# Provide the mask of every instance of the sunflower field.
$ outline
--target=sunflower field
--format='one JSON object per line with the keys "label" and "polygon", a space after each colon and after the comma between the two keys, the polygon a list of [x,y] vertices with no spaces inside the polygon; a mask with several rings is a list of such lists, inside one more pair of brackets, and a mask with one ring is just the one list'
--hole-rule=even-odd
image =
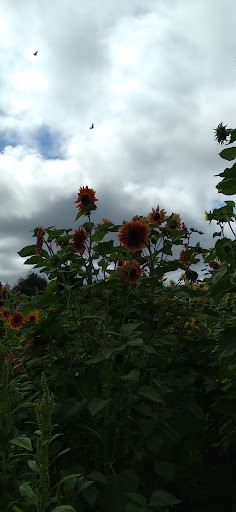
{"label": "sunflower field", "polygon": [[[18,254],[29,264],[47,274],[49,282],[44,292],[37,290],[31,298],[24,295],[19,289],[9,290],[0,285],[0,512],[183,512],[235,512],[236,408],[236,266],[235,202],[227,200],[224,206],[206,214],[206,221],[217,223],[215,247],[208,249],[191,243],[193,233],[203,234],[185,224],[178,213],[168,213],[156,206],[144,217],[138,215],[118,226],[107,218],[97,225],[92,221],[97,199],[95,190],[81,186],[76,202],[81,225],[74,230],[40,226],[34,230],[34,244],[22,249]],[[219,174],[222,179],[217,188],[221,194],[236,195],[236,163]],[[227,130],[222,123],[215,129],[218,142],[232,144],[236,139],[236,130]],[[236,146],[222,150],[219,156],[229,161],[236,159]],[[202,261],[204,278],[200,278],[194,266]],[[224,227],[229,226],[233,239],[225,237]],[[182,276],[169,282],[168,273],[174,276],[175,272]]]}

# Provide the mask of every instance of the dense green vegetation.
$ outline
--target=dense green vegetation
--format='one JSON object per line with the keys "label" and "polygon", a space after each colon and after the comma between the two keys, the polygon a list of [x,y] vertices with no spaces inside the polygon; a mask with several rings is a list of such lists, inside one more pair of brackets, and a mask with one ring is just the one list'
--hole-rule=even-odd
{"label": "dense green vegetation", "polygon": [[[177,512],[236,512],[236,501],[233,491],[236,430],[235,422],[236,326],[236,241],[232,225],[235,221],[234,201],[225,201],[225,206],[206,214],[206,219],[217,224],[215,248],[202,248],[199,242],[193,247],[190,241],[195,228],[188,228],[176,213],[169,215],[157,207],[145,218],[137,216],[119,227],[107,219],[96,226],[92,221],[92,213],[96,208],[94,191],[86,187],[80,189],[77,202],[79,211],[77,219],[84,218],[84,223],[76,231],[39,227],[35,232],[36,244],[21,250],[19,255],[48,275],[49,283],[29,294],[29,288],[8,290],[1,286],[0,353],[0,512],[31,512],[166,512],[173,509]],[[236,164],[220,173],[219,192],[227,195],[236,193]],[[228,130],[221,123],[216,130],[217,142],[236,141],[236,130]],[[164,285],[166,273],[182,269],[182,278]],[[236,148],[231,146],[219,154],[224,160],[235,160]],[[206,277],[202,282],[195,269],[198,261],[203,261]],[[234,239],[227,238],[224,233],[224,225],[229,225]],[[109,233],[117,233],[117,246],[109,237]],[[173,255],[178,245],[181,253],[177,260]]]}

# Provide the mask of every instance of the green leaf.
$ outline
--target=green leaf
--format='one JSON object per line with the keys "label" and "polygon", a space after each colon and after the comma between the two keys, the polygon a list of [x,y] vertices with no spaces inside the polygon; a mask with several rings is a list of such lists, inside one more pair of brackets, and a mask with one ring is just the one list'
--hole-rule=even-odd
{"label": "green leaf", "polygon": [[175,479],[176,467],[174,463],[171,463],[167,461],[164,461],[160,462],[155,462],[154,467],[154,469],[155,473],[162,477],[164,480],[169,481],[174,481]]}
{"label": "green leaf", "polygon": [[143,345],[144,343],[142,339],[138,338],[134,338],[127,342],[127,345],[134,346],[134,347],[137,346],[139,347]]}
{"label": "green leaf", "polygon": [[52,489],[54,489],[58,487],[62,484],[69,481],[74,479],[78,477],[79,476],[81,476],[81,474],[76,474],[78,473],[70,475],[66,477],[65,477],[55,484]]}
{"label": "green leaf", "polygon": [[96,482],[101,483],[107,485],[107,481],[105,475],[102,474],[102,473],[95,471],[91,473],[90,473],[87,477],[92,480]]}
{"label": "green leaf", "polygon": [[154,347],[147,345],[143,345],[139,348],[143,349],[146,352],[154,354],[158,354],[157,353]]}
{"label": "green leaf", "polygon": [[101,230],[97,231],[97,232],[93,234],[92,239],[93,242],[100,242],[104,237],[107,233],[106,231],[99,231]]}
{"label": "green leaf", "polygon": [[163,402],[161,398],[152,387],[148,386],[141,386],[137,392],[138,395],[148,399],[151,401],[158,403],[162,403]]}
{"label": "green leaf", "polygon": [[134,382],[138,382],[140,377],[140,370],[138,369],[133,369],[126,375],[120,377],[121,380]]}
{"label": "green leaf", "polygon": [[36,496],[33,490],[29,484],[27,483],[23,483],[23,484],[19,486],[20,494],[26,498],[27,504],[36,504]]}
{"label": "green leaf", "polygon": [[166,345],[177,345],[177,337],[174,335],[163,335],[157,340],[160,342]]}
{"label": "green leaf", "polygon": [[99,397],[94,397],[90,402],[88,406],[90,412],[92,416],[94,416],[98,414],[107,404],[111,402],[111,399],[107,399],[105,400]]}
{"label": "green leaf", "polygon": [[125,324],[120,328],[122,329],[120,329],[122,333],[123,333],[127,336],[141,325],[140,321],[139,323],[131,323]]}
{"label": "green leaf", "polygon": [[234,159],[235,159],[236,155],[236,147],[230,147],[232,148],[227,148],[222,151],[219,154],[221,157],[222,158],[227,160],[230,161]]}
{"label": "green leaf", "polygon": [[12,510],[14,511],[12,512],[25,512],[23,511],[15,505],[14,505]]}
{"label": "green leaf", "polygon": [[57,507],[51,512],[76,512],[76,511],[72,506],[66,505],[62,505]]}
{"label": "green leaf", "polygon": [[27,463],[30,469],[34,471],[35,472],[39,472],[39,469],[35,460],[29,460]]}
{"label": "green leaf", "polygon": [[162,490],[160,490],[153,492],[153,493],[150,500],[149,506],[155,506],[153,507],[160,506],[166,506],[173,505],[181,503],[181,501],[171,494],[167,492]]}
{"label": "green leaf", "polygon": [[30,438],[29,438],[24,435],[22,435],[10,440],[10,444],[11,443],[15,445],[23,448],[27,450],[32,451],[33,450]]}
{"label": "green leaf", "polygon": [[98,490],[94,487],[90,487],[86,489],[84,489],[84,491],[82,493],[83,496],[88,503],[92,506],[94,505],[97,499],[98,494]]}
{"label": "green leaf", "polygon": [[20,251],[18,253],[21,257],[25,257],[33,255],[35,255],[36,243],[35,245],[29,246],[28,246],[24,248]]}
{"label": "green leaf", "polygon": [[135,503],[141,506],[145,506],[146,504],[146,498],[142,495],[138,493],[127,492],[126,495]]}
{"label": "green leaf", "polygon": [[116,350],[116,348],[106,348],[102,350],[102,354],[104,355],[106,359],[110,359],[109,358]]}
{"label": "green leaf", "polygon": [[58,454],[51,460],[50,465],[53,464],[54,461],[58,459],[58,458],[66,453],[67,453],[72,450],[70,449],[72,448],[67,448],[63,450]]}

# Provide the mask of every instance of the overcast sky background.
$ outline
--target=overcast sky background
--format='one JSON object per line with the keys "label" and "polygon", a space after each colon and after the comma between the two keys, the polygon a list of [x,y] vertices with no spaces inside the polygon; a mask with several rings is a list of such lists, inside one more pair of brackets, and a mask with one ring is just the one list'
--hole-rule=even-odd
{"label": "overcast sky background", "polygon": [[[213,175],[223,171],[228,164],[218,156],[222,148],[215,142],[213,129],[221,122],[234,129],[236,125],[236,45],[235,41],[236,9],[235,0],[200,0],[193,2],[186,0],[131,0],[127,2],[115,0],[88,0],[82,3],[75,0],[24,0],[1,0],[0,23],[0,239],[0,281],[11,285],[34,268],[24,265],[24,259],[17,254],[24,246],[33,244],[32,233],[36,226],[76,229],[82,221],[74,222],[77,212],[75,203],[80,187],[88,185],[96,190],[97,208],[93,220],[100,223],[105,216],[115,223],[131,219],[133,215],[146,215],[159,204],[169,214],[178,212],[188,228],[193,227],[205,233],[200,239],[202,247],[212,247],[216,240],[211,237],[217,226],[206,222],[204,211],[209,211],[223,203],[225,196],[219,194],[215,186],[221,179]],[[226,230],[226,235],[232,237],[230,230]],[[38,57],[31,55],[38,49]],[[94,130],[88,129],[94,121]]]}

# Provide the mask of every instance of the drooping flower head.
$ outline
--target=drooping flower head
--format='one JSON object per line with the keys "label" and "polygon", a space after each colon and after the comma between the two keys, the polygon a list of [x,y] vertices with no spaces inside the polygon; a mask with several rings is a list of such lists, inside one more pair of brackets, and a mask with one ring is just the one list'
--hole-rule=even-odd
{"label": "drooping flower head", "polygon": [[168,236],[170,235],[172,231],[177,229],[181,229],[181,222],[180,215],[178,214],[172,214],[171,218],[167,223],[165,226],[164,231],[164,233]]}
{"label": "drooping flower head", "polygon": [[25,319],[25,318],[21,312],[15,311],[10,317],[9,324],[10,322],[10,327],[14,329],[19,329],[23,323]]}
{"label": "drooping flower head", "polygon": [[40,255],[42,253],[43,239],[43,227],[39,226],[37,232],[37,246],[35,250],[35,254],[38,255]]}
{"label": "drooping flower head", "polygon": [[160,210],[159,205],[158,205],[156,209],[152,208],[152,210],[147,217],[147,221],[152,224],[155,224],[160,225],[164,222],[167,217],[166,212],[164,209]]}
{"label": "drooping flower head", "polygon": [[32,321],[30,322],[35,322],[39,320],[39,315],[37,311],[32,311],[28,313],[25,319],[26,322]]}
{"label": "drooping flower head", "polygon": [[75,207],[78,208],[79,208],[80,211],[82,211],[89,205],[94,205],[95,201],[99,201],[95,198],[95,191],[87,186],[85,187],[80,187],[79,194],[78,192],[78,197],[77,201],[74,202],[79,204]]}
{"label": "drooping flower head", "polygon": [[118,237],[120,241],[124,246],[133,251],[139,251],[146,246],[148,242],[148,238],[150,231],[149,227],[145,220],[139,218],[136,220],[132,220],[131,222],[127,222],[120,227]]}
{"label": "drooping flower head", "polygon": [[87,238],[87,236],[85,230],[82,228],[78,228],[80,229],[75,230],[75,232],[72,236],[73,245],[77,252],[82,253],[84,252],[85,248],[85,241]]}
{"label": "drooping flower head", "polygon": [[129,283],[134,283],[140,280],[142,276],[142,270],[138,263],[134,260],[130,261],[127,261],[123,263],[122,267],[120,267],[121,271],[121,275],[122,279],[131,282]]}
{"label": "drooping flower head", "polygon": [[222,145],[223,144],[224,144],[227,138],[232,132],[234,130],[230,129],[226,129],[227,125],[223,126],[223,123],[220,123],[214,131],[215,131],[215,138],[218,143]]}

